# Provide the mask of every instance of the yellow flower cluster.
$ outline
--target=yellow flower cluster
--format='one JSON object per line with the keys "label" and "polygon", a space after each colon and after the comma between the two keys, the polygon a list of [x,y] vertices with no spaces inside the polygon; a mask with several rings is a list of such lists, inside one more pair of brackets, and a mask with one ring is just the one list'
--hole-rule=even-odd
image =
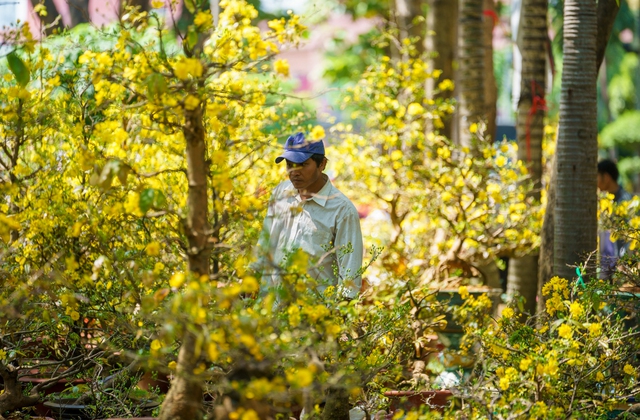
{"label": "yellow flower cluster", "polygon": [[204,69],[202,63],[196,58],[189,58],[183,57],[175,63],[173,69],[175,76],[181,80],[185,81],[192,77],[193,78],[198,78],[202,77]]}
{"label": "yellow flower cluster", "polygon": [[549,315],[554,315],[557,311],[565,311],[564,300],[569,298],[568,280],[556,276],[544,285],[542,291],[543,295],[548,297],[546,301],[546,309]]}

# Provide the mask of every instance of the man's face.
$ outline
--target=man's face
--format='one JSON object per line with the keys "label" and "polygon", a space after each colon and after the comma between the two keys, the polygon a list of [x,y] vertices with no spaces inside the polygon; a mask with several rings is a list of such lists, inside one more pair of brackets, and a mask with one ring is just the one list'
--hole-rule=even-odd
{"label": "man's face", "polygon": [[310,187],[316,183],[321,179],[323,171],[326,165],[326,161],[324,161],[319,165],[311,158],[300,164],[287,160],[286,162],[289,178],[293,185],[298,190],[310,191]]}
{"label": "man's face", "polygon": [[611,176],[607,173],[602,172],[598,172],[597,177],[597,186],[600,191],[612,192],[616,192],[615,191],[611,191],[613,182]]}

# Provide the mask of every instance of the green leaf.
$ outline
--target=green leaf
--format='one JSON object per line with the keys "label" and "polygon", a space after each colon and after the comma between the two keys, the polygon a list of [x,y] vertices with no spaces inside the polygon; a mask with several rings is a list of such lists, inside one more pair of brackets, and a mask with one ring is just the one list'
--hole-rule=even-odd
{"label": "green leaf", "polygon": [[143,213],[146,213],[150,209],[158,209],[162,208],[166,206],[166,198],[162,191],[153,188],[149,188],[142,191],[140,195],[139,206]]}
{"label": "green leaf", "polygon": [[190,13],[194,14],[196,10],[195,0],[185,0],[184,3],[184,5]]}
{"label": "green leaf", "polygon": [[194,48],[198,41],[198,33],[194,30],[190,29],[187,36],[187,45],[190,50]]}
{"label": "green leaf", "polygon": [[161,74],[157,73],[153,73],[147,77],[146,82],[147,89],[148,93],[151,97],[159,97],[167,91],[167,86],[165,78]]}
{"label": "green leaf", "polygon": [[30,73],[27,67],[19,56],[13,51],[7,55],[7,60],[9,68],[14,75],[17,81],[20,86],[25,87],[29,83],[30,79]]}

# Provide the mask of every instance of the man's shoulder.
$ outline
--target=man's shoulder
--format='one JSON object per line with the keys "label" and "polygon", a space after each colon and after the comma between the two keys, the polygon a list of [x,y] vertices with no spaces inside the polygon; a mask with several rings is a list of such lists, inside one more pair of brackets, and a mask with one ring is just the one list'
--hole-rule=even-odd
{"label": "man's shoulder", "polygon": [[330,202],[335,206],[357,214],[357,209],[351,200],[334,185],[331,185]]}
{"label": "man's shoulder", "polygon": [[620,203],[625,201],[629,201],[633,199],[634,195],[626,190],[622,188],[621,187],[619,196],[616,201],[616,202]]}

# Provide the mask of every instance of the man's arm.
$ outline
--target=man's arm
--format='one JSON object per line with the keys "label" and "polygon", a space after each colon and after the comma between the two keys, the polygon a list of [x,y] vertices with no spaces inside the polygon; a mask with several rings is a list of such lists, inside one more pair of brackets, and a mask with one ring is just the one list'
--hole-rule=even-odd
{"label": "man's arm", "polygon": [[363,242],[360,224],[359,216],[354,206],[346,214],[337,224],[334,244],[336,248],[339,278],[339,284],[344,290],[344,294],[352,299],[357,296],[360,290],[362,280],[360,270],[362,266],[363,256]]}

